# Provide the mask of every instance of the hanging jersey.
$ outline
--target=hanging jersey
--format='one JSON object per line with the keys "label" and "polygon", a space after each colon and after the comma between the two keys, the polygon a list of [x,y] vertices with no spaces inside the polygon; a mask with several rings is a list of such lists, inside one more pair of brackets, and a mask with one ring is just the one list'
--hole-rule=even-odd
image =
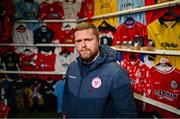
{"label": "hanging jersey", "polygon": [[56,97],[57,95],[57,111],[58,113],[62,112],[62,100],[63,102],[62,98],[63,100],[64,85],[65,81],[63,80],[59,80],[61,81],[56,82],[54,92],[53,92]]}
{"label": "hanging jersey", "polygon": [[[148,25],[160,17],[164,15],[163,14],[167,12],[168,9],[166,8],[160,8],[162,9],[158,9],[147,11],[145,12],[146,16],[146,24]],[[160,3],[166,2],[169,0],[145,0],[145,2],[146,6],[151,5],[157,4]],[[178,15],[176,16],[180,16],[180,12],[178,11],[180,11],[180,7],[178,6],[171,6],[170,9],[176,14]]]}
{"label": "hanging jersey", "polygon": [[121,66],[126,69],[131,80],[131,85],[134,91],[135,92],[139,94],[143,95],[144,89],[144,83],[147,79],[149,76],[149,69],[144,63],[139,60],[139,59],[135,61],[131,60],[123,59],[125,60],[121,61]]}
{"label": "hanging jersey", "polygon": [[[3,69],[9,71],[18,71],[20,68],[19,69],[20,65],[20,60],[18,54],[13,51],[9,51],[5,52],[2,56],[2,60],[1,58],[2,62],[1,60],[3,67]],[[8,78],[13,79],[17,79],[20,77],[16,74],[7,74]]]}
{"label": "hanging jersey", "polygon": [[129,26],[124,23],[121,24],[117,27],[115,35],[115,38],[113,42],[113,45],[117,45],[119,40],[120,43],[123,43],[125,41],[134,41],[134,39],[138,37],[142,37],[143,38],[143,42],[145,42],[142,44],[146,45],[147,43],[147,33],[146,26],[139,22],[135,22],[133,25],[129,25]]}
{"label": "hanging jersey", "polygon": [[[47,44],[51,43],[54,35],[54,30],[53,32],[50,28],[49,30],[46,26],[41,26],[41,27],[37,29],[34,31],[33,30],[34,38],[34,44]],[[52,51],[55,49],[52,47],[38,47],[38,52],[44,51],[47,52]]]}
{"label": "hanging jersey", "polygon": [[6,15],[10,17],[14,16],[14,15],[16,11],[15,10],[15,6],[12,0],[2,0],[1,4],[2,4],[3,7],[5,12],[6,12]]}
{"label": "hanging jersey", "polygon": [[18,1],[20,2],[16,3],[16,6],[17,10],[16,8],[17,14],[16,18],[17,17],[21,19],[36,19],[38,14],[39,7],[39,3],[38,3],[35,1],[32,2],[34,3],[28,3],[24,1]]}
{"label": "hanging jersey", "polygon": [[[33,35],[33,31],[28,29],[25,24],[22,24],[16,23],[14,26],[12,35],[13,41],[15,44],[33,44],[34,40]],[[19,53],[23,52],[26,48],[27,49],[31,50],[33,53],[34,47],[29,47],[23,46],[25,47],[16,47],[16,52]]]}
{"label": "hanging jersey", "polygon": [[[19,55],[20,59],[20,69],[23,71],[35,71],[35,67],[32,65],[33,59],[35,55],[34,53],[27,53],[31,51],[23,51],[25,52],[21,52]],[[32,74],[23,74],[20,76],[24,79],[25,79],[29,80],[33,78],[35,76]]]}
{"label": "hanging jersey", "polygon": [[61,34],[62,23],[49,23],[48,25],[47,23],[47,28],[53,31],[54,33],[54,35],[52,39],[53,41],[56,40],[60,40],[62,35]]}
{"label": "hanging jersey", "polygon": [[[61,35],[62,35],[60,40],[60,44],[69,44],[73,45],[74,43],[74,37],[73,32],[74,34],[74,29],[66,29],[68,30],[64,29],[64,31],[62,28]],[[61,50],[62,53],[69,53],[74,51],[74,47],[68,47],[70,46],[66,47],[62,47]]]}
{"label": "hanging jersey", "polygon": [[[94,8],[94,16],[102,15],[110,13],[113,13],[118,11],[117,0],[94,0],[95,7]],[[103,19],[93,20],[93,24],[96,24],[94,25],[99,26],[103,20],[105,20],[110,24],[115,27],[118,25],[118,18],[116,17],[110,17],[112,18],[107,18]]]}
{"label": "hanging jersey", "polygon": [[[16,3],[16,12],[17,10],[16,14],[15,19],[19,19],[32,20],[36,19],[38,15],[39,7],[39,3],[35,1],[33,1],[32,5],[31,3],[27,3],[23,1],[20,1]],[[40,23],[26,23],[27,28],[32,29],[30,30],[34,30],[37,29],[40,25]]]}
{"label": "hanging jersey", "polygon": [[17,109],[20,110],[24,109],[24,91],[23,93],[24,84],[23,80],[17,80],[13,82],[14,84],[13,89],[15,93],[15,102],[17,105]]}
{"label": "hanging jersey", "polygon": [[58,1],[52,2],[54,3],[49,3],[44,1],[44,3],[43,1],[40,5],[38,18],[41,19],[62,19],[64,15],[63,6],[64,5],[60,2]]}
{"label": "hanging jersey", "polygon": [[89,18],[93,16],[94,14],[94,0],[82,0],[81,5],[80,11],[79,11],[77,15],[79,18],[83,18],[88,17]]}
{"label": "hanging jersey", "polygon": [[[179,103],[180,97],[180,86],[179,88],[180,81],[179,79],[180,75],[180,71],[176,69],[173,67],[168,71],[162,71],[160,70],[155,66],[151,68],[151,73],[150,79],[152,82],[151,86],[152,88],[151,95],[150,93],[150,98],[154,99],[163,103],[167,104],[176,108],[179,109],[180,105],[180,101]],[[180,116],[176,115],[175,114],[168,111],[166,111],[162,109],[149,105],[148,104],[147,110],[150,111],[156,111],[160,113],[161,115],[162,116],[168,118],[176,118]]]}
{"label": "hanging jersey", "polygon": [[81,6],[81,4],[82,0],[66,1],[68,0],[64,1],[63,2],[64,17],[66,19],[76,19],[79,17],[77,15],[80,10]]}
{"label": "hanging jersey", "polygon": [[[164,22],[164,24],[160,24],[159,20],[157,18],[157,20],[148,25],[148,39],[149,39],[153,40],[157,49],[164,50],[180,50],[180,33],[179,35],[180,29],[180,23],[176,23],[175,21],[169,22]],[[177,68],[180,69],[180,57],[178,56],[167,56],[167,57],[172,65],[173,65]],[[159,62],[162,57],[161,55],[156,55],[155,61],[154,61],[156,65]]]}
{"label": "hanging jersey", "polygon": [[101,40],[101,44],[106,45],[112,46],[112,42],[114,38],[114,37],[113,33],[109,31],[110,32],[106,31],[107,32],[103,31],[99,33],[101,34],[99,36]]}
{"label": "hanging jersey", "polygon": [[[41,71],[54,71],[55,69],[55,63],[56,57],[54,53],[48,54],[49,53],[45,54],[39,53],[38,52],[37,57],[35,61],[35,67],[36,69],[34,70]],[[52,75],[48,75],[45,74],[37,76],[40,78],[38,79],[44,80],[48,80],[46,79],[50,78],[54,79],[54,76]]]}
{"label": "hanging jersey", "polygon": [[18,70],[20,62],[18,54],[13,51],[9,51],[5,52],[2,56],[2,63],[6,64],[5,65],[5,69],[9,71],[14,71]]}
{"label": "hanging jersey", "polygon": [[[135,8],[137,8],[145,6],[145,0],[118,0],[118,9],[119,11],[128,10]],[[119,18],[119,24],[124,22],[127,18],[127,17],[131,17],[130,16],[137,21],[145,25],[146,23],[145,13],[143,12],[139,12],[141,13],[136,13],[124,15],[120,15]]]}
{"label": "hanging jersey", "polygon": [[98,27],[99,32],[99,36],[101,40],[101,44],[112,46],[112,42],[113,42],[116,30],[116,28],[112,26],[108,23],[105,21],[103,21]]}
{"label": "hanging jersey", "polygon": [[12,42],[11,33],[12,29],[11,31],[12,28],[12,24],[8,16],[6,15],[0,15],[0,39],[1,37],[0,43],[11,43]]}

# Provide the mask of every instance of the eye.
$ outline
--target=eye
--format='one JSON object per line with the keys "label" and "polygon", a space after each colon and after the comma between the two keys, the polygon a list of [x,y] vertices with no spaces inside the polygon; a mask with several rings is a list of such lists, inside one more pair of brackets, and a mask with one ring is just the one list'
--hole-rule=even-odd
{"label": "eye", "polygon": [[85,39],[85,41],[92,41],[94,39]]}
{"label": "eye", "polygon": [[79,43],[83,40],[78,39],[80,40],[75,40],[76,43]]}

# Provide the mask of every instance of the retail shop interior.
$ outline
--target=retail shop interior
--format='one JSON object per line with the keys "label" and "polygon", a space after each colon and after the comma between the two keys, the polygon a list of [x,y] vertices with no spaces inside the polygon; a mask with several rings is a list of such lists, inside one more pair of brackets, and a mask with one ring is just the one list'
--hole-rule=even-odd
{"label": "retail shop interior", "polygon": [[101,45],[107,45],[118,51],[117,55],[120,67],[127,71],[131,81],[131,86],[134,93],[139,118],[180,118],[180,0],[1,0],[0,5],[0,82],[0,118],[13,117],[13,118],[24,117],[43,117],[56,118],[60,117],[62,110],[62,98],[65,79],[64,78],[68,65],[79,56],[74,44],[74,33],[77,23],[82,22],[91,22],[98,28],[100,35]]}

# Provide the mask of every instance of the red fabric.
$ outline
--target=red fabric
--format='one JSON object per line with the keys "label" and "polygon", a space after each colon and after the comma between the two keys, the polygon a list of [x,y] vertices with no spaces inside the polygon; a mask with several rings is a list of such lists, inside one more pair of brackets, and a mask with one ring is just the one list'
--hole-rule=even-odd
{"label": "red fabric", "polygon": [[[176,16],[180,16],[180,11],[179,13],[180,9],[180,6],[172,6],[174,7],[170,7],[153,10],[144,12],[146,13],[146,23],[147,25],[151,23],[157,19],[161,16],[163,16],[164,13],[170,8],[172,10],[174,10],[172,11],[178,15]],[[146,6],[150,5],[154,5],[155,4],[155,0],[146,0],[145,3]]]}
{"label": "red fabric", "polygon": [[9,107],[2,102],[0,102],[0,118],[4,118],[7,117],[8,113],[10,109]]}
{"label": "red fabric", "polygon": [[[0,22],[0,43],[11,43],[12,42],[11,35],[12,29],[11,31],[12,27],[12,24],[9,18],[9,16],[5,15],[2,23],[1,19]],[[3,29],[3,22],[4,24],[5,29]]]}
{"label": "red fabric", "polygon": [[62,24],[63,23],[49,23],[48,25],[47,23],[47,28],[53,30],[54,32],[54,36],[52,40],[52,41],[56,40],[60,40],[62,36],[61,34],[62,30],[61,32]]}
{"label": "red fabric", "polygon": [[[164,103],[172,106],[178,109],[180,108],[180,85],[179,87],[180,82],[179,78],[180,76],[180,72],[179,70],[174,68],[169,71],[163,72],[159,70],[154,66],[155,67],[152,67],[150,71],[151,71],[151,76],[149,77],[151,81],[151,86],[152,92],[151,90],[150,98],[151,98]],[[160,115],[166,118],[175,118],[179,117],[179,116],[175,114],[157,107],[151,105],[147,105],[147,111],[156,111],[160,113]]]}
{"label": "red fabric", "polygon": [[147,81],[149,69],[144,63],[139,60],[139,59],[135,61],[128,59],[123,59],[125,60],[121,61],[121,66],[125,68],[128,72],[128,74],[132,81],[131,80],[131,85],[134,91],[135,92],[139,94],[143,95],[144,90],[142,89],[144,88],[142,84],[143,84],[146,79]]}
{"label": "red fabric", "polygon": [[145,25],[141,23],[136,21],[134,25],[129,27],[123,23],[121,24],[117,27],[115,35],[115,39],[113,41],[113,46],[116,45],[117,45],[117,41],[123,42],[126,41],[133,41],[135,37],[143,37],[144,39],[144,43],[146,46],[147,42],[147,29]]}
{"label": "red fabric", "polygon": [[14,2],[13,4],[13,0],[2,0],[3,5],[5,12],[6,10],[6,15],[9,16],[14,16],[15,12],[16,12]]}
{"label": "red fabric", "polygon": [[[33,61],[33,57],[34,59],[35,54],[27,55],[22,52],[22,53],[19,54],[20,58],[20,66],[22,71],[35,71],[35,67],[31,64]],[[23,79],[28,79],[29,80],[35,77],[33,74],[23,74],[21,75]]]}
{"label": "red fabric", "polygon": [[[61,43],[59,44],[74,44],[74,37],[73,32],[74,34],[74,29],[70,29],[72,30],[62,30],[61,33],[61,38],[59,42]],[[74,52],[74,47],[63,47],[61,48],[62,52],[66,53],[73,52]]]}
{"label": "red fabric", "polygon": [[54,2],[50,4],[51,3],[46,2],[42,2],[40,5],[39,13],[38,18],[41,19],[61,19],[64,15],[63,4],[61,2],[57,1],[58,2]]}
{"label": "red fabric", "polygon": [[94,0],[83,0],[81,4],[81,7],[80,12],[76,15],[80,18],[83,18],[88,17],[91,22],[91,19],[90,19],[94,14]]}
{"label": "red fabric", "polygon": [[[37,55],[37,59],[35,61],[35,66],[37,71],[54,71],[55,69],[55,65],[56,55],[54,53],[50,54],[46,55],[48,54],[44,54],[40,53],[38,54]],[[44,80],[48,80],[46,79],[50,78],[54,79],[54,75],[42,74],[43,75],[38,75],[39,79]]]}

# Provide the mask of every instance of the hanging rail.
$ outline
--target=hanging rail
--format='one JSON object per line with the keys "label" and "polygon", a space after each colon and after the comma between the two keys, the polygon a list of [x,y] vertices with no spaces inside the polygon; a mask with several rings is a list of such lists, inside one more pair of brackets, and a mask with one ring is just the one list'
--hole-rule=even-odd
{"label": "hanging rail", "polygon": [[136,93],[134,93],[135,98],[142,101],[152,105],[166,110],[174,113],[178,115],[180,115],[180,110],[176,108],[161,102],[154,100],[150,98],[145,97]]}
{"label": "hanging rail", "polygon": [[46,74],[51,75],[65,75],[66,73],[65,72],[57,71],[0,71],[0,74],[44,74],[48,75]]}
{"label": "hanging rail", "polygon": [[[118,51],[127,52],[141,53],[148,54],[167,55],[171,55],[180,56],[180,51],[168,50],[157,50],[157,49],[154,51],[149,51],[137,50],[125,49],[117,48],[114,46],[112,46],[112,48]],[[44,46],[53,47],[75,47],[75,45],[73,44],[0,44],[0,47],[6,47],[10,46],[21,47],[40,47]]]}
{"label": "hanging rail", "polygon": [[52,44],[54,43],[48,44],[11,44],[4,43],[0,44],[1,48],[2,47],[6,46],[5,47],[11,46],[24,47],[32,47],[43,46],[56,47],[75,47],[75,45],[73,44]]}
{"label": "hanging rail", "polygon": [[[179,5],[180,5],[180,0],[173,0],[175,1],[170,1],[158,4],[146,6],[137,8],[135,8],[127,10],[120,11],[112,13],[102,15],[96,16],[94,16],[91,18],[92,20],[104,18],[113,17],[126,14],[130,14],[134,13],[147,11],[152,10],[163,8],[168,7]],[[79,19],[78,22],[80,22],[88,20],[88,18],[81,18],[83,19]]]}
{"label": "hanging rail", "polygon": [[15,22],[20,23],[37,23],[35,22],[42,23],[53,23],[51,22],[56,23],[60,22],[71,23],[75,23],[78,21],[75,19],[70,19],[62,20],[64,19],[60,19],[56,20],[18,20]]}
{"label": "hanging rail", "polygon": [[160,50],[156,49],[155,51],[152,51],[138,50],[124,49],[113,47],[112,48],[118,51],[127,52],[141,53],[147,54],[151,54],[164,55],[171,55],[180,56],[180,51],[170,50]]}

